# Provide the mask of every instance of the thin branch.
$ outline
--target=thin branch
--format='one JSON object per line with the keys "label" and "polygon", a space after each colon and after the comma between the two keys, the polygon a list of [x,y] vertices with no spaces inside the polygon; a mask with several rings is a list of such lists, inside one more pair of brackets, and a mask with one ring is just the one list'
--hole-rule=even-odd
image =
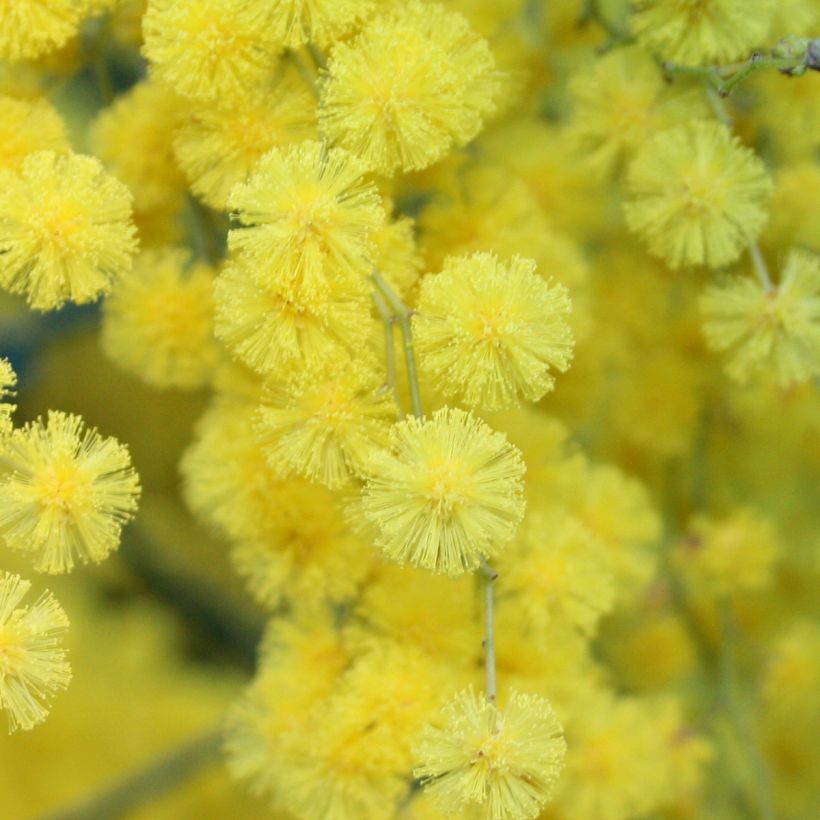
{"label": "thin branch", "polygon": [[423,418],[423,408],[413,345],[411,320],[412,311],[399,297],[380,273],[374,269],[371,277],[376,287],[394,313],[396,319],[402,332],[405,361],[413,415],[419,418]]}
{"label": "thin branch", "polygon": [[482,558],[481,567],[484,579],[483,587],[484,591],[485,636],[483,643],[485,653],[486,699],[494,705],[497,701],[497,667],[495,645],[494,612],[494,585],[499,575],[488,562]]}
{"label": "thin branch", "polygon": [[385,348],[387,375],[386,384],[387,389],[393,392],[395,401],[398,409],[401,414],[401,400],[398,390],[394,330],[395,318],[388,307],[380,291],[373,290],[372,296],[378,312],[382,320],[385,334]]}
{"label": "thin branch", "polygon": [[752,259],[755,272],[758,278],[766,291],[769,292],[773,290],[774,286],[759,245],[755,240],[749,244],[749,252]]}
{"label": "thin branch", "polygon": [[113,820],[127,816],[135,809],[146,805],[219,761],[221,752],[221,730],[211,730],[127,777],[112,787],[73,806],[44,816],[41,820]]}

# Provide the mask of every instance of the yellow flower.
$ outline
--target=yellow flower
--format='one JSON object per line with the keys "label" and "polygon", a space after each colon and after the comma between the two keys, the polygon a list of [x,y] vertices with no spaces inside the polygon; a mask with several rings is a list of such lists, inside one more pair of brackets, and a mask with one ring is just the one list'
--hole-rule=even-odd
{"label": "yellow flower", "polygon": [[704,64],[711,62],[726,62],[746,57],[754,47],[763,45],[771,24],[775,6],[774,0],[633,0],[633,26],[639,42],[659,54],[662,58],[684,63]]}
{"label": "yellow flower", "polygon": [[247,93],[239,97],[208,104],[199,103],[192,105],[174,135],[174,149],[180,166],[190,181],[192,191],[217,210],[226,210],[229,192],[236,184],[244,182],[260,158],[273,148],[312,137],[316,130],[315,104],[304,85],[288,78],[270,90],[258,93]]}
{"label": "yellow flower", "polygon": [[353,532],[341,511],[339,498],[323,488],[294,478],[279,483],[265,499],[266,503],[276,509],[265,536],[238,542],[232,551],[231,558],[238,571],[246,580],[251,593],[260,604],[273,611],[285,601],[292,609],[311,609],[328,605],[339,605],[354,597],[371,567],[375,554],[373,549]]}
{"label": "yellow flower", "polygon": [[470,689],[459,693],[445,708],[441,725],[427,726],[417,746],[416,755],[420,764],[413,773],[421,779],[426,791],[447,815],[460,816],[476,806],[483,807],[482,815],[490,820],[523,820],[537,817],[550,798],[563,766],[566,749],[561,727],[548,701],[542,697],[511,692],[506,708],[501,710]]}
{"label": "yellow flower", "polygon": [[282,42],[277,36],[268,13],[269,3],[261,0],[149,0],[143,22],[144,43],[143,52],[149,62],[152,75],[160,82],[169,86],[181,95],[199,100],[211,100],[241,96],[251,88],[260,89],[273,77]]}
{"label": "yellow flower", "polygon": [[118,546],[122,527],[133,517],[140,491],[138,478],[132,467],[127,448],[112,438],[103,438],[94,430],[84,430],[81,417],[51,411],[46,424],[39,420],[13,432],[0,446],[0,533],[9,547],[34,554],[36,570],[51,573],[65,573],[73,568],[75,560],[99,562]]}
{"label": "yellow flower", "polygon": [[0,6],[0,60],[15,62],[33,59],[63,46],[76,34],[80,23],[91,11],[91,3],[87,0],[4,0]]}
{"label": "yellow flower", "polygon": [[227,202],[240,226],[229,233],[229,248],[248,264],[258,282],[308,295],[328,293],[332,284],[367,292],[367,279],[372,267],[372,247],[370,233],[381,228],[385,217],[375,185],[362,179],[363,169],[358,161],[342,149],[328,149],[318,142],[305,142],[300,144],[272,150],[259,161],[247,182],[234,188]]}
{"label": "yellow flower", "polygon": [[60,637],[70,625],[63,609],[50,593],[43,593],[34,604],[26,607],[18,606],[32,585],[15,574],[2,573],[0,577],[0,709],[8,713],[10,732],[20,728],[28,730],[45,720],[52,695],[68,686],[71,679],[71,670],[66,658],[66,651],[60,644]]}
{"label": "yellow flower", "polygon": [[46,99],[20,100],[12,97],[0,96],[0,168],[18,171],[27,155],[39,150],[52,150],[56,152],[68,152],[69,145],[63,121],[51,104]]}
{"label": "yellow flower", "polygon": [[447,12],[439,5],[410,1],[393,7],[375,19],[351,43],[339,42],[332,52],[321,94],[320,121],[323,130],[332,143],[341,145],[360,158],[368,168],[389,176],[398,170],[421,170],[444,156],[452,145],[464,145],[479,132],[484,117],[493,110],[497,85],[492,54],[486,42],[473,33],[462,15]]}
{"label": "yellow flower", "polygon": [[172,136],[182,120],[183,101],[167,87],[150,80],[139,82],[101,112],[91,126],[90,138],[94,153],[103,161],[114,176],[129,187],[134,196],[135,207],[143,212],[181,206],[185,188],[185,178],[177,166],[172,147]]}
{"label": "yellow flower", "polygon": [[523,488],[524,464],[519,451],[501,434],[493,432],[486,424],[461,410],[444,407],[427,419],[410,418],[393,426],[390,435],[390,448],[375,453],[370,462],[363,497],[363,511],[366,518],[377,530],[376,542],[391,558],[444,574],[457,575],[476,568],[482,558],[494,555],[511,540],[524,513]]}
{"label": "yellow flower", "polygon": [[104,351],[114,363],[146,382],[159,387],[196,388],[208,382],[217,357],[217,349],[213,337],[213,273],[207,265],[190,264],[190,252],[180,248],[166,248],[161,250],[148,251],[137,257],[133,270],[117,283],[104,303],[101,341]]}
{"label": "yellow flower", "polygon": [[588,634],[593,633],[601,616],[610,610],[614,602],[614,581],[605,550],[577,520],[563,514],[545,514],[538,511],[530,511],[513,546],[499,557],[497,566],[499,596],[512,596],[535,630],[547,631],[554,621],[564,622]]}
{"label": "yellow flower", "polygon": [[12,422],[11,417],[17,406],[6,401],[6,399],[15,396],[14,389],[17,379],[15,374],[8,360],[0,357],[0,438],[12,431]]}
{"label": "yellow flower", "polygon": [[572,307],[566,290],[562,285],[551,285],[535,273],[535,262],[517,257],[505,263],[490,254],[480,253],[475,255],[448,258],[442,272],[424,277],[413,326],[422,372],[448,397],[461,397],[469,406],[494,411],[517,404],[523,398],[535,402],[555,386],[550,368],[565,371],[571,359],[573,340],[566,318]]}
{"label": "yellow flower", "polygon": [[674,565],[680,572],[693,596],[706,599],[725,597],[736,592],[759,589],[771,582],[774,565],[780,551],[778,539],[770,521],[749,509],[740,509],[721,519],[715,519],[702,515],[695,516],[689,524],[687,536],[675,550]]}
{"label": "yellow flower", "polygon": [[339,488],[354,478],[362,475],[368,458],[375,448],[386,445],[390,423],[396,419],[397,409],[393,396],[385,387],[383,375],[363,361],[344,359],[331,359],[321,372],[303,376],[288,384],[271,384],[266,391],[259,414],[258,433],[269,464],[282,475],[296,473],[330,488]]}
{"label": "yellow flower", "polygon": [[226,729],[227,764],[235,778],[249,781],[251,792],[275,799],[276,778],[282,753],[282,740],[291,732],[301,733],[316,705],[330,697],[350,659],[342,643],[341,636],[328,613],[320,612],[302,612],[294,619],[278,619],[271,621],[260,648],[259,668],[253,681],[229,712]]}
{"label": "yellow flower", "polygon": [[375,4],[374,0],[270,0],[269,7],[271,22],[275,36],[290,47],[297,47],[311,41],[322,48],[327,48],[350,33],[353,28],[372,13]]}
{"label": "yellow flower", "polygon": [[735,277],[726,284],[708,288],[701,299],[701,310],[704,320],[704,332],[711,349],[728,352],[726,369],[731,377],[742,383],[771,372],[779,384],[784,387],[807,381],[820,374],[820,256],[794,248],[787,257],[780,282],[772,288],[767,288],[755,278]]}
{"label": "yellow flower", "polygon": [[59,307],[67,300],[79,303],[91,302],[110,289],[112,282],[129,269],[136,246],[135,230],[131,221],[131,196],[126,187],[105,172],[97,159],[76,155],[58,155],[50,150],[28,155],[19,175],[0,170],[0,285],[15,293],[26,293],[31,306],[40,311]]}
{"label": "yellow flower", "polygon": [[277,379],[291,376],[296,369],[311,370],[341,351],[359,349],[376,327],[370,311],[369,294],[332,283],[329,292],[323,295],[309,296],[255,282],[252,272],[238,264],[228,264],[217,278],[215,291],[216,311],[216,334],[239,359],[258,372]]}
{"label": "yellow flower", "polygon": [[758,235],[766,220],[765,203],[772,189],[772,183],[760,159],[718,122],[696,121],[690,124],[660,132],[648,141],[630,165],[627,178],[630,199],[624,205],[629,228],[646,239],[651,252],[675,268],[687,265],[705,265],[715,268],[734,262],[747,244]]}
{"label": "yellow flower", "polygon": [[679,86],[669,87],[655,61],[640,48],[630,47],[616,50],[598,60],[587,70],[580,70],[572,79],[570,85],[574,113],[569,133],[582,157],[603,175],[611,172],[626,158],[630,158],[652,134],[659,130],[708,115],[701,88],[680,90]]}

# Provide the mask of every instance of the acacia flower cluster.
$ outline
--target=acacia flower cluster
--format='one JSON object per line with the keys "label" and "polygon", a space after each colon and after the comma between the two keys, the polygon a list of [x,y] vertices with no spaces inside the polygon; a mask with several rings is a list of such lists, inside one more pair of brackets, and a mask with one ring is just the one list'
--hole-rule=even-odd
{"label": "acacia flower cluster", "polygon": [[[727,818],[742,809],[762,818],[811,816],[818,751],[816,596],[820,363],[819,14],[812,0],[109,0],[0,1],[0,563],[0,701],[12,730],[38,727],[72,677],[64,637],[72,615],[75,669],[118,664],[112,643],[128,647],[142,703],[112,713],[107,680],[83,720],[107,719],[147,759],[144,725],[169,738],[202,716],[167,699],[198,702],[185,686],[220,702],[219,744],[231,775],[259,799],[249,812],[299,820]],[[57,599],[24,578],[19,566],[57,576],[105,560],[116,550],[144,492],[142,519],[116,569]],[[223,783],[177,793],[170,816],[244,816]],[[152,770],[163,785],[214,759],[214,731]],[[223,660],[233,652],[255,666],[242,690],[213,662],[204,676],[187,654]],[[125,815],[145,784],[139,776],[95,803]],[[71,736],[60,715],[43,728],[45,753]],[[48,381],[70,385],[82,404],[49,400]],[[132,623],[122,634],[95,627],[103,610]],[[143,616],[144,590],[157,592],[168,612]],[[0,770],[30,785],[2,747]],[[82,345],[99,328],[99,362]],[[196,642],[178,641],[182,626],[195,623]],[[3,816],[18,808],[4,793]]]}

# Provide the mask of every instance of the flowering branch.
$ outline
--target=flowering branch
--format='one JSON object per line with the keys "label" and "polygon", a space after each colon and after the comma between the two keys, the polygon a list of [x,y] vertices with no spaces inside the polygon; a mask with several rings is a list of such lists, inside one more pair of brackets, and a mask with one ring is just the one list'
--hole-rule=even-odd
{"label": "flowering branch", "polygon": [[700,66],[682,65],[667,61],[660,64],[670,82],[676,75],[686,75],[698,78],[705,82],[722,96],[728,96],[751,75],[762,69],[775,69],[789,76],[800,76],[810,69],[815,70],[820,69],[820,39],[811,39],[791,37],[783,40],[768,53],[754,52],[746,61],[719,66]]}

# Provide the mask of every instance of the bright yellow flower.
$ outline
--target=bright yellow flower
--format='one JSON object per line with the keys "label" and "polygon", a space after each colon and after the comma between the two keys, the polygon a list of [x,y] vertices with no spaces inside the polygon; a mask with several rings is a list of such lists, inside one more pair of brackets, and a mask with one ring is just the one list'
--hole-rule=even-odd
{"label": "bright yellow flower", "polygon": [[601,616],[613,607],[615,590],[613,576],[605,550],[578,521],[568,516],[530,510],[513,545],[499,557],[496,567],[499,573],[498,586],[500,596],[512,595],[535,630],[548,631],[554,621],[564,622],[586,633],[593,633]]}
{"label": "bright yellow flower", "polygon": [[99,161],[90,157],[75,155],[58,155],[50,150],[28,155],[19,175],[0,170],[0,285],[15,293],[26,293],[30,306],[39,310],[58,308],[67,300],[79,303],[92,301],[109,290],[113,282],[131,267],[132,256],[136,249],[135,230],[131,221],[131,195],[124,185],[105,173]]}
{"label": "bright yellow flower", "polygon": [[497,87],[493,57],[486,42],[473,33],[462,15],[447,12],[439,5],[411,1],[394,6],[374,20],[351,43],[339,42],[332,52],[321,94],[320,123],[327,137],[359,157],[368,168],[389,176],[398,170],[421,170],[444,156],[452,145],[464,145],[479,132],[484,117],[492,111]]}
{"label": "bright yellow flower", "polygon": [[309,296],[327,294],[332,284],[367,292],[367,278],[372,268],[372,246],[369,235],[382,226],[385,219],[376,187],[363,179],[363,169],[358,161],[342,149],[328,149],[319,142],[305,142],[269,152],[259,161],[247,182],[234,188],[227,202],[240,226],[229,233],[229,248],[247,262],[257,282]]}
{"label": "bright yellow flower", "polygon": [[582,158],[602,174],[610,173],[625,159],[630,158],[656,131],[708,115],[703,92],[699,87],[681,90],[679,85],[671,88],[665,81],[657,63],[639,47],[616,49],[597,61],[587,70],[581,70],[572,77],[570,88],[574,111],[569,133]]}
{"label": "bright yellow flower", "polygon": [[627,178],[629,198],[624,207],[629,228],[645,239],[651,252],[675,268],[687,265],[705,265],[715,268],[732,263],[739,257],[744,247],[758,235],[766,220],[765,204],[772,189],[772,183],[761,160],[718,122],[696,121],[690,124],[660,132],[648,141],[630,165]]}
{"label": "bright yellow flower", "polygon": [[287,384],[271,384],[266,391],[259,414],[258,433],[269,464],[282,475],[298,474],[330,488],[338,488],[363,474],[368,459],[374,449],[386,444],[390,423],[396,420],[397,408],[392,393],[384,387],[384,375],[360,360],[331,359],[322,372],[308,375]]}
{"label": "bright yellow flower", "polygon": [[512,692],[503,711],[469,689],[459,693],[445,708],[441,723],[426,728],[417,746],[416,754],[419,764],[413,773],[421,779],[426,790],[443,811],[452,816],[462,816],[471,809],[481,806],[482,816],[490,820],[523,820],[537,817],[550,798],[563,766],[566,749],[561,727],[546,698]]}
{"label": "bright yellow flower", "polygon": [[15,431],[0,445],[0,534],[11,548],[33,554],[37,571],[56,573],[70,572],[76,560],[99,563],[118,547],[123,525],[133,517],[140,491],[138,478],[132,467],[127,448],[112,438],[103,438],[94,430],[84,429],[81,417],[49,411],[47,423],[39,420]]}
{"label": "bright yellow flower", "polygon": [[754,377],[771,373],[782,387],[808,381],[820,373],[820,256],[794,248],[787,257],[780,281],[775,287],[767,288],[754,277],[736,277],[726,284],[708,287],[701,300],[701,309],[704,319],[704,332],[711,348],[728,353],[726,369],[731,377],[743,383]]}
{"label": "bright yellow flower", "polygon": [[434,413],[430,419],[410,418],[393,426],[390,436],[390,448],[374,454],[368,468],[368,477],[363,497],[363,511],[366,518],[378,531],[376,542],[391,558],[444,574],[457,575],[476,568],[482,558],[496,554],[511,540],[524,513],[523,488],[524,465],[519,451],[501,434],[493,432],[486,424],[460,409],[445,408]]}
{"label": "bright yellow flower", "polygon": [[212,104],[193,103],[174,135],[174,149],[180,166],[190,181],[192,191],[217,210],[226,210],[228,196],[235,185],[246,181],[251,171],[261,157],[273,148],[316,136],[315,104],[305,86],[289,78],[263,93],[247,93],[237,98],[219,100]]}
{"label": "bright yellow flower", "polygon": [[179,208],[185,191],[185,178],[177,166],[172,146],[172,136],[182,120],[184,102],[167,87],[149,79],[137,84],[116,99],[112,105],[104,109],[92,124],[90,138],[94,153],[103,161],[114,176],[129,187],[134,196],[135,207],[143,212],[169,208],[172,204]]}
{"label": "bright yellow flower", "polygon": [[190,265],[190,252],[180,248],[167,248],[148,252],[137,257],[133,270],[117,283],[104,303],[101,341],[104,351],[114,363],[146,382],[159,387],[196,388],[208,382],[217,358],[217,350],[213,337],[213,272],[208,266],[201,264]]}
{"label": "bright yellow flower", "polygon": [[1,0],[0,5],[0,59],[15,62],[33,59],[63,46],[76,34],[80,23],[91,11],[92,3],[88,0]]}
{"label": "bright yellow flower", "polygon": [[567,370],[572,355],[573,339],[566,318],[572,307],[565,287],[548,283],[535,273],[534,261],[515,257],[503,263],[491,254],[480,253],[474,255],[448,258],[441,273],[428,275],[423,280],[413,327],[422,372],[445,396],[462,398],[468,406],[493,411],[517,404],[521,399],[536,401],[555,386],[551,369]]}
{"label": "bright yellow flower", "polygon": [[50,593],[43,593],[34,604],[24,607],[18,606],[32,585],[15,574],[2,573],[0,577],[0,709],[8,713],[10,732],[20,728],[27,730],[42,722],[47,717],[50,698],[58,691],[65,689],[71,680],[71,669],[66,659],[66,650],[60,645],[60,637],[69,626],[68,616]]}
{"label": "bright yellow flower", "polygon": [[376,0],[270,0],[269,11],[271,22],[275,36],[290,47],[297,47],[309,42],[314,43],[322,48],[328,48],[350,33],[353,28],[371,14]]}
{"label": "bright yellow flower", "polygon": [[333,285],[326,295],[307,296],[255,282],[252,272],[240,265],[230,264],[223,269],[216,282],[216,334],[239,359],[258,372],[277,379],[292,375],[294,370],[317,368],[332,355],[360,349],[375,329],[368,293]]}
{"label": "bright yellow flower", "polygon": [[272,78],[283,43],[277,36],[268,13],[269,3],[260,0],[149,0],[143,22],[144,43],[143,52],[150,64],[152,75],[160,82],[169,86],[181,95],[200,100],[239,97],[251,88],[261,90]]}
{"label": "bright yellow flower", "polygon": [[634,10],[633,25],[639,41],[664,59],[685,63],[704,64],[712,62],[726,62],[747,57],[754,48],[764,44],[772,20],[775,4],[774,0],[632,0]]}
{"label": "bright yellow flower", "polygon": [[63,121],[51,104],[44,99],[20,100],[12,97],[0,96],[0,168],[18,171],[27,155],[39,150],[52,150],[59,153],[69,151],[69,145]]}

